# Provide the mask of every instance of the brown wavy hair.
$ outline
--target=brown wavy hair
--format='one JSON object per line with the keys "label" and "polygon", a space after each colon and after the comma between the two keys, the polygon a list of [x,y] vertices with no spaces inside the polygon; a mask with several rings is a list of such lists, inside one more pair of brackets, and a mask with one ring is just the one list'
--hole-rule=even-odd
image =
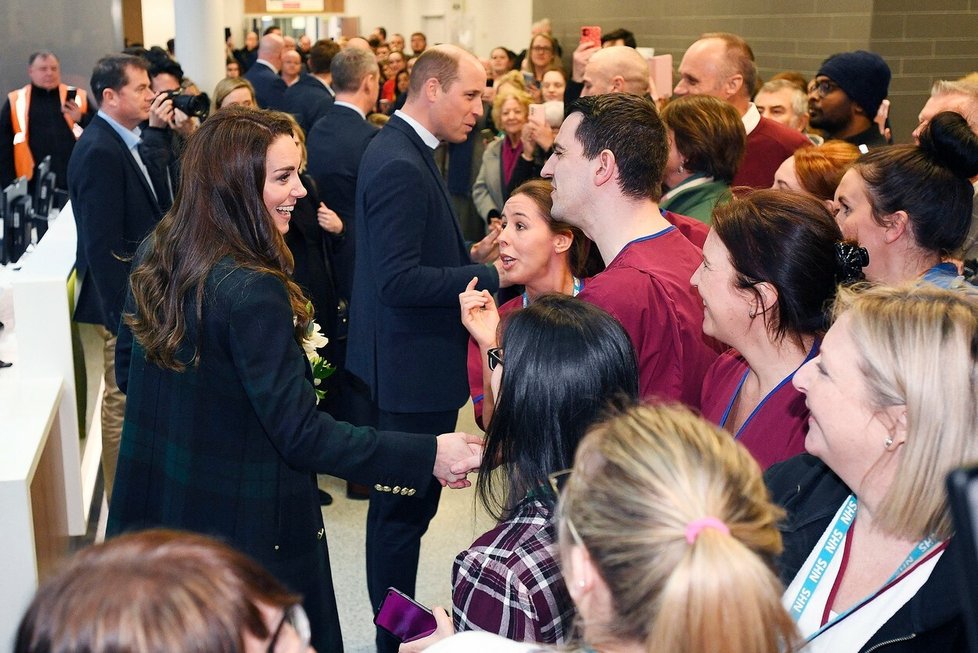
{"label": "brown wavy hair", "polygon": [[856,161],[861,154],[854,144],[839,140],[829,140],[819,147],[804,147],[797,149],[793,156],[797,180],[805,190],[821,200],[830,201],[834,199],[835,192],[844,174]]}
{"label": "brown wavy hair", "polygon": [[122,316],[145,351],[147,361],[173,371],[183,371],[187,364],[199,364],[199,344],[189,343],[194,353],[189,361],[178,359],[177,352],[186,337],[188,311],[192,300],[198,325],[201,321],[206,279],[223,258],[231,258],[237,266],[265,273],[278,278],[286,288],[296,320],[295,337],[299,342],[311,317],[306,308],[308,301],[289,276],[294,261],[263,202],[266,154],[273,141],[283,136],[293,138],[292,125],[276,113],[231,105],[212,115],[189,140],[182,159],[181,185],[173,205],[144,246],[130,277],[135,310]]}
{"label": "brown wavy hair", "polygon": [[261,611],[262,607],[283,609],[299,602],[299,597],[291,593],[257,563],[223,543],[201,535],[165,530],[149,530],[120,536],[83,550],[69,559],[54,576],[42,584],[20,623],[13,651],[17,653],[52,653],[132,651],[179,653],[206,651],[213,653],[242,653],[245,649],[245,633],[263,641],[272,635]]}

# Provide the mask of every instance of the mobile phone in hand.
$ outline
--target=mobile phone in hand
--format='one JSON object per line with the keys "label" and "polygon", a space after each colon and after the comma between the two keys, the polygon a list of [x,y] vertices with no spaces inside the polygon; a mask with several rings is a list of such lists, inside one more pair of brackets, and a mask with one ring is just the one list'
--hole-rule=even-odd
{"label": "mobile phone in hand", "polygon": [[428,636],[436,630],[437,624],[432,612],[402,592],[390,586],[374,620],[375,625],[385,630],[402,642],[408,642]]}
{"label": "mobile phone in hand", "polygon": [[77,91],[76,87],[72,86],[67,87],[65,103],[74,102],[76,98]]}
{"label": "mobile phone in hand", "polygon": [[601,41],[602,31],[600,26],[581,26],[581,36],[580,41],[581,43],[588,42],[597,47],[601,47]]}

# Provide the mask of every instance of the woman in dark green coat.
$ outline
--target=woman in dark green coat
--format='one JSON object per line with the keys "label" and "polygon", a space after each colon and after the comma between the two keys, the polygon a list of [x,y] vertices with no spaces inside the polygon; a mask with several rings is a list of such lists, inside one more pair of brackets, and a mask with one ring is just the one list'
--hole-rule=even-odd
{"label": "woman in dark green coat", "polygon": [[232,107],[210,117],[189,141],[183,159],[181,187],[171,210],[137,253],[117,352],[117,378],[128,399],[116,481],[109,517],[109,535],[132,529],[162,526],[216,535],[259,561],[292,590],[301,594],[312,624],[313,644],[320,652],[343,650],[331,579],[325,533],[317,494],[316,473],[328,473],[405,496],[424,492],[432,472],[444,483],[462,487],[466,469],[478,465],[479,439],[461,434],[442,436],[382,432],[338,422],[316,408],[316,394],[303,343],[313,331],[307,300],[288,275],[292,262],[282,236],[288,229],[293,206],[306,193],[298,178],[299,154],[289,122],[276,113]]}

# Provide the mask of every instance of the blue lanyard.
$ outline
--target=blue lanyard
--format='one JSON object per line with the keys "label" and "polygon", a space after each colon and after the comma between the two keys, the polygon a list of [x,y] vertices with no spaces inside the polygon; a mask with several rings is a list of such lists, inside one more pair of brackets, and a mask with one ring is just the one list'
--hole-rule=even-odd
{"label": "blue lanyard", "polygon": [[[572,296],[576,297],[580,292],[583,288],[583,282],[579,279],[577,277],[573,277],[573,287]],[[524,291],[522,295],[522,308],[526,308],[530,302],[528,294]]]}
{"label": "blue lanyard", "polygon": [[[806,363],[816,355],[819,349],[820,341],[816,340],[805,358],[799,366],[766,395],[753,410],[734,435],[735,439],[739,439],[744,430],[753,418],[763,407],[769,399],[776,395],[785,384],[790,382],[797,371]],[[725,426],[733,406],[751,369],[748,368],[744,373],[731,397],[719,423],[721,427]]]}
{"label": "blue lanyard", "polygon": [[[850,493],[843,507],[830,534],[808,572],[804,581],[789,609],[790,614],[795,621],[799,621],[836,553],[843,544],[856,515],[857,507],[857,498]],[[914,565],[940,542],[929,536],[917,544],[899,567],[879,589],[864,598],[844,612],[838,615],[806,638],[806,641],[811,641],[830,627],[838,623],[874,599],[895,580]]]}

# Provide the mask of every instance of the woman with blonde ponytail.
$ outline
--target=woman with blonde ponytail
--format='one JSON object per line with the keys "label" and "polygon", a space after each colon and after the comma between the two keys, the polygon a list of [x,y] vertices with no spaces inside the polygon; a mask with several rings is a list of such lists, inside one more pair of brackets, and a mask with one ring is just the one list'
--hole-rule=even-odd
{"label": "woman with blonde ponytail", "polygon": [[[748,452],[722,431],[679,406],[633,407],[595,426],[578,447],[573,472],[553,476],[554,483],[563,486],[558,516],[562,572],[579,614],[580,640],[576,650],[598,653],[640,652],[701,653],[724,650],[733,653],[776,653],[794,650],[798,638],[794,623],[780,603],[782,587],[772,569],[773,559],[783,550],[777,524],[783,513],[769,501],[759,467]],[[459,651],[537,651],[540,646],[507,642],[487,633],[465,632],[427,649],[432,653]],[[404,644],[402,651],[424,650]],[[446,615],[435,610],[441,625]]]}

